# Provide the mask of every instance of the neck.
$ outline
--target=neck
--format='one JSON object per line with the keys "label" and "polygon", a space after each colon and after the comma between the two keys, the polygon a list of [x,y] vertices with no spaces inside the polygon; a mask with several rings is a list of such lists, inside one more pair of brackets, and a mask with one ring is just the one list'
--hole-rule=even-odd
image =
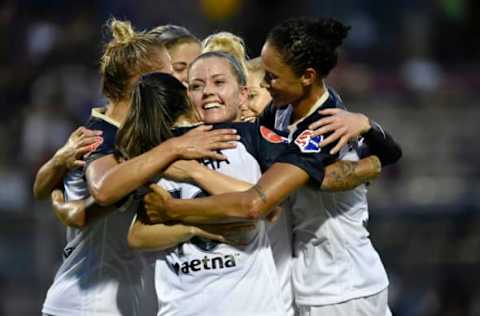
{"label": "neck", "polygon": [[121,124],[124,122],[127,116],[130,107],[131,101],[132,100],[121,100],[123,101],[112,102],[107,105],[107,110],[105,114],[107,116],[113,119]]}
{"label": "neck", "polygon": [[321,84],[314,84],[307,88],[306,95],[297,101],[292,103],[293,108],[293,112],[292,121],[295,122],[305,117],[321,96],[326,92],[326,88],[322,79]]}

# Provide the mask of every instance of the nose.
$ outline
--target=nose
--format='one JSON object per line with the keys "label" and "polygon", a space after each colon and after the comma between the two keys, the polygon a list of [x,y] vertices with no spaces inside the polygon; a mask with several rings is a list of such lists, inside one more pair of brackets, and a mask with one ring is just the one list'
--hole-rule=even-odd
{"label": "nose", "polygon": [[203,88],[203,94],[204,96],[208,96],[213,94],[213,85],[211,83],[207,82],[206,82],[204,87]]}

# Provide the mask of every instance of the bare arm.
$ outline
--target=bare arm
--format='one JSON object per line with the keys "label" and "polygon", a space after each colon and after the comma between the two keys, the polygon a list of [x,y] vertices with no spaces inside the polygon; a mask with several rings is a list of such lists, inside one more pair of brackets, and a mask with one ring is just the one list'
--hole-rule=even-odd
{"label": "bare arm", "polygon": [[200,198],[189,200],[185,200],[173,199],[167,192],[157,185],[150,186],[154,192],[147,194],[145,198],[145,205],[148,212],[164,213],[165,220],[171,219],[191,223],[212,223],[251,220],[255,220],[268,214],[271,209],[282,201],[288,194],[307,182],[309,178],[308,174],[303,170],[290,164],[280,163],[275,163],[261,178],[257,184],[245,192],[227,193],[206,198]]}
{"label": "bare arm", "polygon": [[176,137],[164,142],[143,154],[121,163],[116,160],[112,154],[93,161],[88,167],[86,173],[88,183],[91,194],[100,205],[109,205],[114,203],[144,184],[167,167],[174,161],[178,159],[195,159],[205,157],[219,160],[224,159],[223,155],[217,153],[216,150],[235,147],[229,142],[238,139],[235,130],[227,129],[221,129],[210,131],[208,126],[201,126],[179,137]]}
{"label": "bare arm", "polygon": [[324,191],[334,192],[351,190],[357,186],[372,180],[379,176],[381,171],[381,163],[377,156],[370,156],[357,161],[339,160],[325,168],[325,175],[320,188]]}
{"label": "bare arm", "polygon": [[163,176],[168,179],[179,182],[187,182],[194,183],[202,188],[210,194],[214,195],[223,193],[243,191],[248,190],[253,184],[228,176],[213,170],[196,161],[190,160],[178,160],[170,165],[164,172]]}
{"label": "bare arm", "polygon": [[60,184],[65,174],[68,170],[84,166],[84,161],[80,159],[82,156],[92,150],[101,143],[101,131],[95,131],[89,130],[83,127],[80,127],[72,133],[64,146],[59,149],[50,160],[45,163],[39,170],[36,175],[33,188],[34,197],[39,200],[45,199],[49,197],[51,192]]}
{"label": "bare arm", "polygon": [[132,223],[128,233],[128,244],[130,248],[151,251],[162,250],[177,246],[178,244],[186,241],[195,236],[201,237],[222,242],[226,242],[222,235],[210,233],[198,227],[181,224],[163,224],[148,225],[143,223],[136,218]]}
{"label": "bare arm", "polygon": [[[244,192],[223,194],[206,198],[187,200],[174,199],[165,191],[157,186],[151,186],[154,191],[145,197],[145,203],[148,212],[164,213],[165,220],[171,219],[188,223],[202,223],[250,220],[255,220],[267,216],[273,208],[286,198],[288,194],[296,190],[308,181],[309,176],[304,170],[292,165],[283,163],[275,163],[260,179],[256,185]],[[373,179],[380,173],[380,165],[377,157],[373,156],[359,161],[338,161],[331,165],[326,167],[324,180],[321,187],[333,191],[340,189],[346,190]]]}
{"label": "bare arm", "polygon": [[52,207],[57,218],[66,226],[82,229],[96,219],[112,211],[113,207],[101,207],[96,203],[92,197],[82,200],[70,201],[66,202],[62,190],[54,190],[51,195]]}

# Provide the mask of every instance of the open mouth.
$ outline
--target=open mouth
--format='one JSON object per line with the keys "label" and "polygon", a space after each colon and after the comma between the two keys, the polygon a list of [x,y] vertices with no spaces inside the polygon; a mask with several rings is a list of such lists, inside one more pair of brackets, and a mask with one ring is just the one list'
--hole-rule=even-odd
{"label": "open mouth", "polygon": [[217,102],[210,102],[212,103],[207,103],[203,105],[202,109],[205,110],[209,110],[213,109],[222,108],[225,106]]}

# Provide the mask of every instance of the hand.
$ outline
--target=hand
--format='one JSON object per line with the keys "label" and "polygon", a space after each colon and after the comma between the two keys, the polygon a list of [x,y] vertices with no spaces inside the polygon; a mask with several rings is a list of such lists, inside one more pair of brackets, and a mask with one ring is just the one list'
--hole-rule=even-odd
{"label": "hand", "polygon": [[73,227],[77,228],[81,228],[85,226],[86,222],[86,205],[84,200],[79,200],[75,201],[65,202],[64,195],[62,191],[57,189],[51,193],[51,201],[54,212],[56,216],[64,225]]}
{"label": "hand", "polygon": [[241,117],[240,115],[240,120],[244,122],[251,122],[251,123],[255,122],[257,118],[257,114],[249,109],[247,106],[240,108],[241,112],[240,110]]}
{"label": "hand", "polygon": [[178,182],[193,182],[193,177],[192,172],[197,168],[201,167],[201,164],[194,160],[178,160],[173,163],[163,172],[163,176],[168,179]]}
{"label": "hand", "polygon": [[216,236],[222,236],[223,240],[220,242],[233,244],[238,245],[245,245],[249,243],[255,236],[256,232],[256,222],[237,222],[239,223],[219,224],[205,225],[201,225],[195,226],[205,232],[207,232]]}
{"label": "hand", "polygon": [[71,134],[67,141],[65,145],[59,149],[55,155],[58,163],[64,165],[68,170],[84,166],[85,161],[79,159],[86,154],[95,150],[103,141],[103,138],[99,135],[102,135],[102,131],[90,130],[83,127],[79,127]]}
{"label": "hand", "polygon": [[196,226],[190,226],[192,236],[200,237],[203,238],[223,243],[226,243],[227,241],[224,236],[220,234],[212,232],[209,232],[209,231]]}
{"label": "hand", "polygon": [[338,143],[331,149],[330,154],[335,154],[351,140],[355,139],[367,131],[371,128],[368,117],[363,114],[350,112],[341,109],[336,108],[332,109],[319,110],[319,113],[327,116],[309,125],[309,129],[312,130],[314,135],[323,135],[332,131],[332,134],[325,138],[320,144],[321,148],[338,140]]}
{"label": "hand", "polygon": [[239,140],[240,136],[236,134],[236,129],[220,129],[212,130],[212,125],[202,125],[179,137],[172,138],[170,141],[174,142],[173,148],[178,151],[181,159],[193,160],[192,159],[208,158],[216,160],[226,160],[226,157],[219,153],[218,150],[234,148],[237,146],[231,142]]}
{"label": "hand", "polygon": [[145,195],[144,199],[144,203],[147,216],[151,223],[162,223],[166,222],[170,220],[166,213],[166,209],[165,205],[168,200],[173,198],[172,197],[169,192],[165,190],[160,186],[156,184],[149,185],[152,192]]}
{"label": "hand", "polygon": [[273,224],[276,223],[281,214],[281,213],[283,210],[283,208],[279,206],[275,206],[271,211],[266,217],[267,221]]}

